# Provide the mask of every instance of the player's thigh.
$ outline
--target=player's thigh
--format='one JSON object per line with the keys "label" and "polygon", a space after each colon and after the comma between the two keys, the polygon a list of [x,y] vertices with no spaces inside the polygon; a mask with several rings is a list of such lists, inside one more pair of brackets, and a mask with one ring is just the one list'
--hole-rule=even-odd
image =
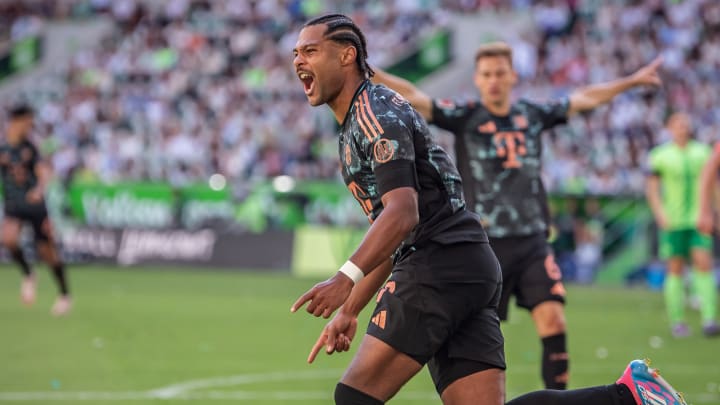
{"label": "player's thigh", "polygon": [[712,237],[709,235],[694,231],[690,244],[691,250],[691,257],[693,265],[695,268],[701,271],[710,271],[712,268],[712,254],[713,244]]}
{"label": "player's thigh", "polygon": [[0,227],[0,231],[2,243],[5,247],[12,248],[17,246],[20,233],[22,227],[22,223],[20,219],[15,217],[5,216],[2,221],[2,225]]}
{"label": "player's thigh", "polygon": [[543,255],[537,254],[533,260],[529,261],[527,267],[518,281],[516,289],[517,301],[518,306],[527,309],[532,312],[540,305],[547,302],[554,302],[562,305],[565,301],[565,290],[562,280],[562,275],[558,265],[555,263],[554,256],[547,253]]}
{"label": "player's thigh", "polygon": [[398,351],[386,343],[375,337],[366,334],[363,339],[352,361],[342,378],[341,382],[365,393],[384,402],[393,397],[405,383],[421,370],[422,365],[412,358]]}
{"label": "player's thigh", "polygon": [[481,308],[455,328],[443,346],[435,354],[428,363],[428,369],[435,385],[437,392],[444,398],[445,392],[457,382],[477,373],[492,369],[502,370],[506,368],[504,349],[504,339],[500,326],[500,320],[494,308],[490,307]]}
{"label": "player's thigh", "polygon": [[497,405],[503,405],[505,396],[505,373],[503,369],[491,368],[464,377],[455,381],[443,391],[441,397],[444,405],[474,405],[478,404]]}

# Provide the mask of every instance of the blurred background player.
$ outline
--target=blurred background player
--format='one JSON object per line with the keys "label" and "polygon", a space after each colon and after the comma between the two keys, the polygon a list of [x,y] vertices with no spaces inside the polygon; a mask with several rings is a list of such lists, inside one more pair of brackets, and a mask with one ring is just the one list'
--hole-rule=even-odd
{"label": "blurred background player", "polygon": [[703,331],[706,336],[715,336],[720,334],[720,328],[716,320],[716,311],[717,293],[712,272],[712,239],[710,230],[697,228],[700,207],[699,196],[699,184],[701,172],[711,153],[710,147],[691,138],[691,123],[688,114],[677,112],[668,117],[666,124],[671,140],[652,149],[649,154],[649,175],[647,181],[646,196],[660,233],[659,242],[660,256],[667,262],[667,272],[664,284],[664,294],[672,335],[677,338],[688,337],[691,332],[685,318],[685,288],[683,276],[685,265],[689,261],[693,269],[692,280],[694,293],[699,297]]}
{"label": "blurred background player", "polygon": [[545,130],[566,122],[568,117],[579,112],[587,111],[610,101],[617,95],[636,86],[661,84],[657,72],[661,60],[656,60],[632,75],[610,82],[579,88],[563,99],[547,103],[536,103],[525,100],[511,101],[512,90],[518,80],[512,61],[512,50],[506,43],[499,42],[482,45],[476,53],[474,81],[481,99],[463,103],[434,99],[403,79],[379,70],[374,80],[390,87],[402,94],[429,122],[454,133],[457,164],[463,178],[468,207],[480,215],[503,271],[503,296],[499,310],[501,319],[507,319],[509,299],[515,295],[517,305],[530,311],[543,346],[542,377],[547,388],[566,389],[567,383],[568,359],[566,337],[566,324],[563,306],[565,294],[560,270],[555,261],[547,240],[549,217],[546,194],[541,178],[541,134]]}
{"label": "blurred background player", "polygon": [[4,218],[2,222],[2,243],[8,250],[12,258],[19,266],[23,275],[21,286],[21,299],[27,305],[31,305],[35,302],[37,280],[32,268],[24,256],[19,240],[23,224],[32,225],[37,251],[40,256],[50,267],[58,287],[59,295],[51,310],[54,315],[64,315],[71,309],[71,303],[64,265],[59,256],[55,243],[45,203],[44,194],[49,178],[49,169],[41,160],[38,150],[28,138],[33,124],[34,112],[29,106],[20,105],[13,108],[9,113],[5,142],[0,147],[0,172],[2,176],[2,189],[4,205]]}

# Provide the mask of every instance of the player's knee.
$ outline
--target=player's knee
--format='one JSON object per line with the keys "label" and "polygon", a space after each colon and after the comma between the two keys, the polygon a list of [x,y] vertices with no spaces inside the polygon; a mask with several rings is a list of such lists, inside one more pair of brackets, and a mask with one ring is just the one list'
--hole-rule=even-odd
{"label": "player's knee", "polygon": [[549,301],[539,305],[532,310],[534,320],[540,335],[545,336],[553,335],[563,333],[566,331],[566,320],[562,303],[553,301]]}
{"label": "player's knee", "polygon": [[336,405],[383,405],[383,402],[349,386],[342,383],[338,383],[335,390],[334,397]]}

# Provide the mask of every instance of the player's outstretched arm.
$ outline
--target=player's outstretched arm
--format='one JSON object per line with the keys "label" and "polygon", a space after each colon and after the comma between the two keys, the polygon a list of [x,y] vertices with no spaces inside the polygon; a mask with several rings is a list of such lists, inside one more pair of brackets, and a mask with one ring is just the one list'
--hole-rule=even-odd
{"label": "player's outstretched arm", "polygon": [[417,111],[421,114],[426,121],[431,121],[432,117],[432,98],[415,86],[409,81],[376,68],[374,68],[375,74],[371,79],[373,83],[382,84],[403,96],[413,107]]}
{"label": "player's outstretched arm", "polygon": [[334,352],[343,352],[348,350],[357,330],[357,318],[359,314],[367,305],[370,300],[376,293],[382,284],[386,281],[392,270],[392,261],[389,259],[383,263],[371,272],[353,288],[351,295],[335,316],[323,329],[318,339],[312,349],[307,360],[311,364],[324,346],[327,354],[331,354]]}
{"label": "player's outstretched arm", "polygon": [[568,115],[591,110],[610,101],[617,95],[634,87],[646,85],[653,86],[658,86],[663,83],[658,73],[658,70],[663,60],[659,57],[629,76],[608,82],[579,88],[571,93]]}
{"label": "player's outstretched arm", "polygon": [[713,153],[704,166],[700,179],[699,191],[700,209],[697,227],[703,233],[710,234],[713,230],[713,198],[715,195],[715,189],[717,182],[717,173],[720,168],[720,148],[713,148]]}
{"label": "player's outstretched arm", "polygon": [[[384,208],[382,212],[372,224],[358,248],[348,262],[354,268],[354,272],[361,272],[360,277],[370,274],[376,268],[386,261],[419,222],[418,199],[416,189],[409,187],[399,187],[383,194],[382,201]],[[297,300],[290,309],[293,313],[309,302],[307,311],[317,317],[322,316],[326,319],[347,300],[356,281],[350,278],[343,270],[347,264],[331,278],[317,284]]]}

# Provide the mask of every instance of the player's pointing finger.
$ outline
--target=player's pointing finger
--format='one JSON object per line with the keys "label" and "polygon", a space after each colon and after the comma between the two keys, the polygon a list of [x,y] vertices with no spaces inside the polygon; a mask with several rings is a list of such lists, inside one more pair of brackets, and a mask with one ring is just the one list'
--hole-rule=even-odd
{"label": "player's pointing finger", "polygon": [[310,353],[307,359],[308,363],[312,363],[315,359],[321,348],[324,346],[327,339],[327,335],[324,330],[312,348]]}
{"label": "player's pointing finger", "polygon": [[295,312],[300,308],[306,303],[309,301],[311,301],[313,297],[315,292],[315,288],[312,288],[312,289],[308,291],[300,297],[298,299],[291,307],[291,312]]}

